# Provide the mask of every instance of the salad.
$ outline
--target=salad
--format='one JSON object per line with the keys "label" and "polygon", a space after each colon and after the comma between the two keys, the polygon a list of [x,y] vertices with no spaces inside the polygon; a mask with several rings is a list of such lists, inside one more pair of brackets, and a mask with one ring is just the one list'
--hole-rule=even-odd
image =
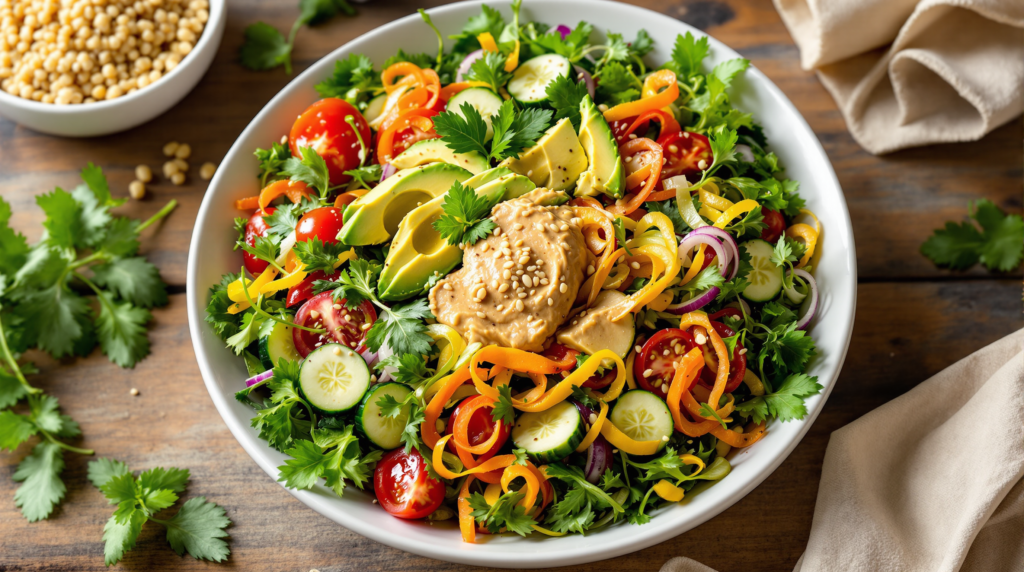
{"label": "salad", "polygon": [[811,272],[820,230],[751,114],[732,107],[728,90],[750,63],[739,58],[705,68],[709,41],[688,34],[677,37],[669,62],[649,62],[653,41],[643,29],[631,41],[610,30],[597,42],[598,33],[585,21],[572,28],[525,21],[514,1],[511,22],[487,5],[454,36],[439,36],[437,54],[398,53],[377,68],[365,55],[349,55],[316,88],[322,98],[301,114],[281,142],[258,150],[260,193],[236,202],[235,229],[242,262],[211,289],[207,321],[246,365],[251,376],[236,396],[255,410],[251,425],[270,446],[288,455],[278,479],[290,488],[308,489],[321,482],[341,497],[348,486],[371,489],[382,508],[399,519],[457,520],[464,541],[477,542],[486,534],[583,534],[620,521],[644,525],[653,511],[730,474],[730,453],[763,439],[771,423],[804,417],[804,400],[822,388],[805,370],[816,349],[806,331],[818,308],[818,289]]}

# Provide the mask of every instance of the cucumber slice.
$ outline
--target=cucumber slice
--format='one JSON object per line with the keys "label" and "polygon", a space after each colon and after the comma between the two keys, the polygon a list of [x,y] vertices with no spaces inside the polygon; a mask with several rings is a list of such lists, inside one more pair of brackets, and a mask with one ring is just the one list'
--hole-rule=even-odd
{"label": "cucumber slice", "polygon": [[330,343],[317,348],[310,353],[302,363],[299,375],[299,389],[304,398],[316,409],[322,413],[329,414],[341,413],[350,409],[359,403],[370,384],[370,372],[363,357],[340,344]]}
{"label": "cucumber slice", "polygon": [[608,419],[621,431],[631,438],[640,441],[660,440],[664,443],[668,443],[665,437],[670,437],[674,430],[674,422],[665,401],[648,391],[639,389],[626,392],[619,397]]}
{"label": "cucumber slice", "polygon": [[382,414],[378,402],[386,396],[390,396],[401,403],[411,392],[410,387],[399,383],[391,382],[372,386],[366,393],[360,405],[355,418],[357,429],[376,445],[382,449],[387,450],[395,449],[401,445],[401,436],[404,431],[409,415],[409,405],[405,406],[397,417],[387,417]]}
{"label": "cucumber slice", "polygon": [[562,56],[555,54],[545,54],[530,59],[523,63],[516,69],[506,87],[510,95],[524,105],[537,105],[545,102],[548,98],[546,91],[549,83],[561,76],[567,76],[573,71],[569,60]]}
{"label": "cucumber slice", "polygon": [[266,369],[274,369],[282,358],[292,361],[301,361],[302,357],[295,348],[293,337],[293,329],[277,321],[268,335],[259,339],[259,358]]}
{"label": "cucumber slice", "polygon": [[585,436],[585,427],[576,407],[568,401],[564,401],[547,410],[534,413],[523,413],[516,421],[511,434],[514,444],[525,451],[536,463],[550,463],[560,460],[572,454]]}
{"label": "cucumber slice", "polygon": [[480,113],[487,126],[486,138],[489,139],[494,136],[491,124],[491,117],[496,114],[503,102],[502,98],[489,89],[482,87],[477,87],[464,90],[455,95],[448,101],[446,109],[461,116],[463,115],[462,106],[468,103]]}
{"label": "cucumber slice", "polygon": [[750,263],[752,267],[746,278],[751,283],[743,290],[742,295],[749,300],[756,302],[766,302],[776,297],[783,288],[784,270],[771,261],[774,250],[773,246],[767,242],[759,239],[755,239],[746,242],[741,245],[747,251],[751,258]]}
{"label": "cucumber slice", "polygon": [[364,118],[368,123],[373,121],[380,116],[384,108],[388,95],[386,94],[382,94],[375,97],[369,101],[365,110],[363,113]]}

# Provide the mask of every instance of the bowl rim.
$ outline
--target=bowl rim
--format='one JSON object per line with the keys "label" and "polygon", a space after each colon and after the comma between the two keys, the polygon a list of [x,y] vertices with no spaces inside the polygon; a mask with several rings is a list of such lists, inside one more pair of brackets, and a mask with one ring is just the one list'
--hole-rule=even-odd
{"label": "bowl rim", "polygon": [[[207,0],[210,4],[209,16],[198,42],[191,51],[174,70],[164,75],[154,83],[136,91],[114,99],[89,103],[62,105],[51,103],[45,103],[16,96],[0,88],[0,103],[35,113],[47,113],[55,115],[70,116],[102,111],[130,103],[149,96],[154,90],[147,90],[152,86],[158,85],[165,81],[173,81],[186,68],[199,59],[192,56],[210,48],[211,43],[216,41],[211,37],[218,35],[207,31],[216,29],[225,17],[227,0]],[[216,50],[220,44],[219,37],[212,49]]]}
{"label": "bowl rim", "polygon": [[[328,505],[317,488],[299,491],[285,488],[289,493],[320,514],[362,536],[414,554],[456,563],[501,567],[532,568],[581,564],[628,554],[667,540],[700,525],[728,509],[768,478],[788,457],[800,442],[822,410],[839,376],[851,341],[857,297],[857,275],[855,245],[850,215],[837,176],[820,142],[796,107],[768,77],[751,64],[747,72],[749,81],[760,83],[771,99],[793,116],[796,129],[806,133],[809,144],[799,148],[801,153],[814,156],[808,161],[826,170],[822,176],[837,193],[839,218],[843,228],[830,229],[836,241],[848,246],[845,259],[849,291],[848,298],[835,300],[831,325],[841,332],[841,344],[833,347],[834,369],[822,371],[831,379],[819,378],[825,389],[808,401],[808,413],[803,420],[788,422],[797,426],[774,450],[772,458],[762,456],[754,473],[732,483],[718,503],[691,515],[682,529],[664,526],[650,530],[651,534],[624,539],[606,538],[600,547],[588,546],[568,547],[558,554],[535,553],[528,548],[516,552],[516,560],[509,560],[509,552],[487,551],[486,544],[460,548],[407,537],[374,525],[365,525],[358,519]],[[272,479],[277,477],[276,465],[269,456],[271,449],[252,435],[249,425],[228,413],[232,400],[222,394],[202,342],[208,284],[196,284],[200,256],[197,248],[189,248],[186,295],[190,334],[205,384],[224,422],[246,452]],[[352,44],[391,32],[421,19],[414,13],[370,31],[341,46],[314,63],[285,86],[266,104],[243,131],[225,157],[225,161],[247,151],[234,148],[240,141],[245,140],[270,115],[272,110],[296,95],[284,95],[323,71],[318,69],[325,60],[334,61],[353,53]],[[549,4],[574,4],[598,10],[624,10],[647,23],[665,19],[700,36],[707,36],[714,52],[730,57],[740,57],[735,51],[713,37],[685,23],[645,8],[606,0],[526,0],[523,7],[541,11]],[[199,243],[201,224],[216,207],[208,192],[200,208],[193,231],[192,245]],[[468,0],[427,10],[434,17],[487,3],[487,0]],[[209,188],[219,188],[227,170],[218,170]],[[844,278],[837,273],[837,284]]]}

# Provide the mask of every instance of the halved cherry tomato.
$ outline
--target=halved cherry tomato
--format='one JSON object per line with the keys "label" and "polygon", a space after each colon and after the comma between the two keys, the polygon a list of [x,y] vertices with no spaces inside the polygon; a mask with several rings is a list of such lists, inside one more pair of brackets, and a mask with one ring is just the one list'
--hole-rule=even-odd
{"label": "halved cherry tomato", "polygon": [[574,370],[577,364],[576,358],[580,352],[558,343],[553,343],[549,348],[543,351],[541,355],[559,363],[559,372],[568,372]]}
{"label": "halved cherry tomato", "polygon": [[334,207],[322,207],[308,211],[302,216],[296,226],[296,242],[303,242],[313,237],[319,238],[324,243],[332,243],[337,242],[337,236],[343,225],[342,209]]}
{"label": "halved cherry tomato", "polygon": [[708,138],[695,132],[680,131],[659,141],[662,146],[666,163],[662,170],[662,179],[678,175],[683,175],[687,176],[699,174],[702,170],[699,166],[701,161],[705,161],[705,169],[713,163],[713,157]]}
{"label": "halved cherry tomato", "polygon": [[314,283],[318,280],[324,280],[334,276],[336,272],[329,276],[322,270],[316,270],[305,277],[302,282],[289,288],[286,298],[286,307],[291,307],[310,298],[314,295],[313,290]]}
{"label": "halved cherry tomato", "polygon": [[733,318],[742,319],[743,315],[742,311],[740,309],[732,307],[727,307],[709,315],[709,320],[714,321],[724,316],[732,317]]}
{"label": "halved cherry tomato", "polygon": [[379,503],[391,515],[405,519],[418,519],[428,516],[442,504],[445,494],[445,487],[442,482],[429,476],[424,459],[415,448],[406,454],[404,448],[398,448],[384,455],[378,462],[374,471],[374,492]]}
{"label": "halved cherry tomato", "polygon": [[775,245],[784,232],[786,227],[785,218],[777,211],[762,207],[763,222],[767,225],[762,231],[760,238],[765,241]]}
{"label": "halved cherry tomato", "polygon": [[[394,139],[392,154],[396,156],[413,144],[423,140],[439,138],[441,136],[432,128],[426,131],[414,126],[410,126],[396,132]],[[438,110],[431,108],[427,108],[424,112],[424,116],[429,118],[439,114]]]}
{"label": "halved cherry tomato", "polygon": [[[733,357],[730,362],[729,377],[725,387],[725,393],[730,393],[736,390],[743,381],[745,375],[746,365],[746,352],[742,351],[744,347],[738,340],[734,349]],[[698,379],[701,385],[710,389],[713,388],[716,375],[708,368],[703,368]],[[712,321],[711,325],[722,338],[734,336],[736,332],[721,322]]]}
{"label": "halved cherry tomato", "polygon": [[595,374],[582,384],[582,387],[594,389],[602,389],[609,386],[614,380],[616,376],[617,370],[613,367],[605,372],[603,375],[599,375]]}
{"label": "halved cherry tomato", "polygon": [[360,353],[366,349],[363,344],[368,330],[364,325],[372,325],[378,317],[370,301],[365,301],[354,309],[346,309],[344,298],[336,303],[328,291],[312,297],[301,306],[296,314],[294,323],[310,328],[326,328],[326,333],[318,334],[297,328],[293,329],[293,340],[297,350],[303,358],[324,343],[337,342]]}
{"label": "halved cherry tomato", "polygon": [[[468,437],[470,445],[475,446],[485,442],[491,438],[494,428],[494,421],[491,415],[492,407],[480,407],[474,411],[469,423]],[[475,458],[480,462],[488,460],[498,452],[507,440],[509,435],[509,425],[502,423],[500,427],[498,439],[493,446],[484,453]],[[458,417],[464,410],[462,406],[468,401],[476,396],[464,399],[457,405],[449,419],[446,428],[446,434],[452,433]],[[454,438],[447,443],[450,450],[455,454]]]}
{"label": "halved cherry tomato", "polygon": [[[692,335],[687,331],[674,328],[668,328],[655,333],[643,346],[639,355],[634,362],[634,376],[641,388],[651,392],[665,400],[675,372],[674,364],[680,362],[685,354],[697,345]],[[676,346],[681,346],[682,352],[674,351]],[[649,369],[650,375],[644,375]]]}
{"label": "halved cherry tomato", "polygon": [[[253,246],[257,237],[262,237],[267,235],[269,227],[264,220],[262,211],[257,210],[250,218],[245,227],[244,239],[247,245]],[[268,262],[258,258],[247,252],[243,251],[243,256],[244,266],[247,272],[253,276],[257,276],[263,272],[269,264]],[[270,214],[277,210],[272,207],[268,207],[266,214]]]}
{"label": "halved cherry tomato", "polygon": [[357,168],[361,164],[359,139],[353,127],[346,121],[346,117],[351,116],[360,133],[369,153],[371,130],[361,113],[353,106],[344,100],[336,98],[325,98],[313,104],[300,115],[293,125],[289,137],[289,143],[292,154],[301,158],[299,148],[304,147],[311,147],[326,161],[331,186],[349,182],[350,177],[343,175],[345,171]]}

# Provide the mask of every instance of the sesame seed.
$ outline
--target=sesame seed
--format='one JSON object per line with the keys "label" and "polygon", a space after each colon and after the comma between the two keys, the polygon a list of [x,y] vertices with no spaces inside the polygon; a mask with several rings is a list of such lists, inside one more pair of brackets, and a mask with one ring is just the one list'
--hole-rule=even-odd
{"label": "sesame seed", "polygon": [[706,160],[702,159],[698,162],[698,165],[697,165],[700,170],[704,170],[707,168],[707,164]]}
{"label": "sesame seed", "polygon": [[498,292],[500,293],[504,293],[508,291],[510,286],[506,283],[502,283],[498,288]]}
{"label": "sesame seed", "polygon": [[524,227],[524,225],[520,223],[517,223],[513,225],[514,230],[522,230]]}
{"label": "sesame seed", "polygon": [[541,285],[546,285],[549,283],[547,279],[545,278],[541,278],[539,282],[540,282]]}
{"label": "sesame seed", "polygon": [[339,356],[341,355],[341,351],[340,347],[337,347],[333,348],[333,353],[335,356]]}
{"label": "sesame seed", "polygon": [[509,248],[505,247],[506,248],[502,248],[501,251],[504,256],[509,257],[511,256],[511,251]]}
{"label": "sesame seed", "polygon": [[668,356],[670,354],[670,350],[666,349],[663,353],[663,356]]}
{"label": "sesame seed", "polygon": [[364,323],[363,325],[362,323],[361,329],[365,331],[366,330],[368,330],[371,326],[372,325],[368,323]]}
{"label": "sesame seed", "polygon": [[519,292],[517,295],[518,298],[522,299],[527,297],[527,294],[524,292]]}
{"label": "sesame seed", "polygon": [[332,305],[335,310],[340,310],[342,307],[342,305],[338,303],[336,303]]}
{"label": "sesame seed", "polygon": [[[523,239],[519,239],[515,242],[515,246],[518,247],[522,247],[524,243]],[[527,250],[530,248],[528,247],[525,249]]]}
{"label": "sesame seed", "polygon": [[742,348],[738,353],[739,355],[743,355],[747,353],[747,349],[746,348]]}
{"label": "sesame seed", "polygon": [[630,141],[631,140],[637,139],[637,135],[635,134],[630,134],[629,137]]}
{"label": "sesame seed", "polygon": [[512,283],[512,288],[517,290],[520,288],[519,283],[516,279]]}
{"label": "sesame seed", "polygon": [[535,265],[531,265],[526,268],[526,270],[532,272],[536,270],[537,266]]}
{"label": "sesame seed", "polygon": [[640,268],[640,264],[637,262],[635,261],[630,264],[630,267],[634,269],[634,270],[638,270]]}
{"label": "sesame seed", "polygon": [[446,282],[446,283],[443,284],[443,289],[451,291],[452,289],[452,288],[450,284]]}
{"label": "sesame seed", "polygon": [[573,320],[572,324],[570,325],[576,325],[578,324],[578,320]]}
{"label": "sesame seed", "polygon": [[679,150],[678,146],[674,145],[668,145],[668,149],[670,153],[677,153]]}
{"label": "sesame seed", "polygon": [[139,394],[139,390],[136,388],[131,388],[130,391],[130,395],[134,396],[138,396]]}
{"label": "sesame seed", "polygon": [[559,286],[559,292],[563,294],[567,292],[568,288],[566,284],[562,282]]}
{"label": "sesame seed", "polygon": [[547,300],[548,307],[549,306],[553,306],[553,299],[549,297]]}
{"label": "sesame seed", "polygon": [[502,274],[503,279],[507,280],[511,279],[512,273],[510,269],[505,269]]}
{"label": "sesame seed", "polygon": [[529,275],[524,275],[522,278],[523,284],[527,287],[532,287],[533,285],[533,281]]}
{"label": "sesame seed", "polygon": [[485,313],[481,311],[477,311],[479,312],[476,312],[477,317],[482,319],[486,317]]}
{"label": "sesame seed", "polygon": [[538,260],[536,264],[538,265],[536,266],[542,266],[546,263],[545,262],[544,260]]}
{"label": "sesame seed", "polygon": [[516,300],[515,305],[516,310],[521,312],[524,308],[524,303],[520,300]]}
{"label": "sesame seed", "polygon": [[499,311],[503,310],[504,306],[503,304],[500,304],[495,308]]}
{"label": "sesame seed", "polygon": [[596,413],[591,413],[588,419],[591,424],[595,423],[596,422],[598,417]]}
{"label": "sesame seed", "polygon": [[484,242],[481,247],[481,252],[485,252],[487,251],[489,247],[488,243]]}
{"label": "sesame seed", "polygon": [[702,345],[706,344],[707,340],[706,336],[704,334],[698,333],[695,336],[695,341],[696,341],[698,345]]}
{"label": "sesame seed", "polygon": [[522,276],[524,273],[525,272],[521,269],[518,270],[517,269],[515,274],[518,276]]}
{"label": "sesame seed", "polygon": [[560,225],[559,229],[564,232],[564,231],[568,231],[569,226],[563,223],[564,224]]}
{"label": "sesame seed", "polygon": [[669,437],[667,436],[662,436],[662,441],[666,442],[669,441]]}
{"label": "sesame seed", "polygon": [[595,271],[595,269],[593,265],[588,265],[587,270],[587,274],[590,275],[594,273]]}
{"label": "sesame seed", "polygon": [[515,265],[512,261],[508,261],[503,264],[503,268],[506,269],[510,269]]}
{"label": "sesame seed", "polygon": [[348,353],[347,351],[347,356],[350,357],[354,357],[355,353],[351,351],[349,351]]}
{"label": "sesame seed", "polygon": [[310,313],[310,315],[314,320],[319,318],[321,313],[315,310],[311,310]]}

